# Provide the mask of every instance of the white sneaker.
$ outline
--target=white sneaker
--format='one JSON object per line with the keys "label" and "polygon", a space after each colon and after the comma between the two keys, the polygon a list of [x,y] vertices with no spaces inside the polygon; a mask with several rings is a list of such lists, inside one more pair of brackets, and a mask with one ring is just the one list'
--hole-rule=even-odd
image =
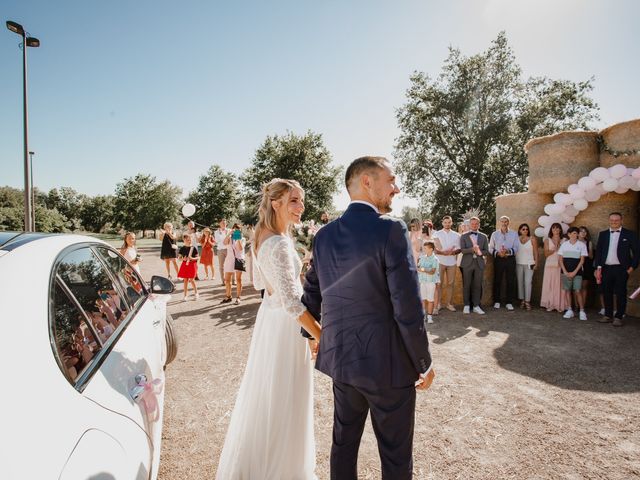
{"label": "white sneaker", "polygon": [[199,293],[196,293],[194,296],[194,300],[199,300],[200,296]]}
{"label": "white sneaker", "polygon": [[600,314],[598,315],[604,316],[605,314],[605,310],[603,307],[598,313]]}
{"label": "white sneaker", "polygon": [[586,312],[585,314],[584,310],[581,310],[579,313],[579,319],[583,321],[586,321],[587,319]]}
{"label": "white sneaker", "polygon": [[477,306],[473,308],[473,312],[480,315],[484,315],[486,313],[478,306]]}
{"label": "white sneaker", "polygon": [[432,325],[433,321],[432,315],[427,315],[427,323]]}
{"label": "white sneaker", "polygon": [[463,309],[463,314],[469,314],[470,312],[470,307],[467,305],[465,305]]}
{"label": "white sneaker", "polygon": [[506,309],[509,311],[513,311],[514,309],[513,305],[509,303],[507,304],[506,305]]}
{"label": "white sneaker", "polygon": [[563,316],[563,318],[568,319],[570,319],[574,317],[575,316],[573,311],[570,309],[568,309]]}
{"label": "white sneaker", "polygon": [[499,302],[495,302],[493,307],[494,309],[498,309],[500,308],[500,304]]}
{"label": "white sneaker", "polygon": [[448,304],[446,308],[450,311],[455,312],[456,310],[455,306],[451,305],[453,304]]}

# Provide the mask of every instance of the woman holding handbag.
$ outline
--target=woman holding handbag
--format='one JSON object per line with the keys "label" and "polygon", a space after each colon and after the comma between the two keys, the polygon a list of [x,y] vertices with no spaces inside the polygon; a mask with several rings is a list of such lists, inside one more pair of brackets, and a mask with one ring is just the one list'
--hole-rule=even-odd
{"label": "woman holding handbag", "polygon": [[244,248],[245,243],[240,229],[240,225],[236,223],[232,227],[231,231],[224,240],[224,244],[227,250],[224,266],[224,274],[226,294],[220,304],[230,303],[232,300],[232,279],[235,275],[236,285],[236,296],[235,305],[240,304],[242,289],[242,274],[246,269],[245,265]]}

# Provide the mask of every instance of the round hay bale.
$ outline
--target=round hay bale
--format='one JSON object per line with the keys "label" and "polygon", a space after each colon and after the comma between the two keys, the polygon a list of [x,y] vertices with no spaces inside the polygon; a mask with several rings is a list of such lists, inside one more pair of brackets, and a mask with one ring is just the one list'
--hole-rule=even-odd
{"label": "round hay bale", "polygon": [[618,194],[613,192],[605,194],[597,202],[590,202],[588,208],[577,215],[572,225],[575,226],[586,226],[590,232],[595,246],[597,241],[599,232],[608,228],[608,218],[610,213],[615,211],[620,212],[623,216],[623,225],[627,228],[638,232],[638,193],[630,191],[624,194]]}
{"label": "round hay bale", "polygon": [[599,152],[597,142],[598,132],[563,132],[558,134],[532,139],[525,146],[525,151],[528,155],[529,167],[529,191],[533,193],[546,193],[553,194],[564,191],[570,184],[575,183],[582,177],[588,175],[591,170],[599,166]]}
{"label": "round hay bale", "polygon": [[[622,152],[634,150],[640,150],[640,119],[619,123],[611,126],[601,131],[600,134],[605,145],[613,151]],[[626,155],[619,155],[617,158],[605,151],[600,152],[600,165],[607,168],[619,163],[626,165],[627,167],[634,168],[640,167],[640,154]]]}
{"label": "round hay bale", "polygon": [[[500,216],[507,215],[510,219],[510,228],[516,231],[521,223],[527,223],[531,230],[532,236],[536,227],[538,226],[537,221],[540,216],[545,215],[544,210],[545,205],[553,202],[553,195],[549,193],[545,194],[524,192],[499,196],[495,198],[496,208],[496,220],[499,221]],[[499,227],[496,225],[493,231]]]}

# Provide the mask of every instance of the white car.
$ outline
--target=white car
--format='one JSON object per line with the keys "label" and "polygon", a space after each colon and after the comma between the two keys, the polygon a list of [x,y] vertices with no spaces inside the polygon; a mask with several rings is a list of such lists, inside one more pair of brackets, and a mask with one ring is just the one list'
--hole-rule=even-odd
{"label": "white car", "polygon": [[149,480],[157,477],[160,456],[164,395],[164,366],[175,357],[176,347],[165,303],[174,287],[171,281],[162,277],[152,277],[149,288],[125,259],[107,243],[84,236],[0,232],[0,316],[2,336],[0,351],[0,444],[0,477],[4,480],[32,479],[89,480]]}

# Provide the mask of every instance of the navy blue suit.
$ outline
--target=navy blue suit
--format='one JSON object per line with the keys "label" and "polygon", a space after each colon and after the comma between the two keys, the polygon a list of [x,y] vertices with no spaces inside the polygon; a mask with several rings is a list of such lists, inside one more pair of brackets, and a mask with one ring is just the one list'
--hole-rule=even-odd
{"label": "navy blue suit", "polygon": [[431,367],[431,360],[425,326],[416,268],[405,223],[400,220],[378,214],[366,204],[352,203],[343,215],[321,229],[314,239],[313,258],[315,275],[307,276],[305,287],[307,304],[321,304],[322,334],[316,367],[334,380],[334,427],[331,457],[331,478],[342,480],[357,479],[357,450],[369,409],[382,460],[382,478],[395,480],[410,479],[412,474],[412,449],[415,406],[415,381]]}
{"label": "navy blue suit", "polygon": [[616,318],[622,319],[626,311],[627,295],[628,268],[632,266],[634,270],[638,267],[640,250],[638,236],[632,231],[621,227],[616,252],[620,265],[607,265],[606,262],[612,233],[610,229],[600,232],[595,253],[594,266],[602,268],[602,288],[605,306],[605,316],[613,318],[613,296],[616,295]]}

